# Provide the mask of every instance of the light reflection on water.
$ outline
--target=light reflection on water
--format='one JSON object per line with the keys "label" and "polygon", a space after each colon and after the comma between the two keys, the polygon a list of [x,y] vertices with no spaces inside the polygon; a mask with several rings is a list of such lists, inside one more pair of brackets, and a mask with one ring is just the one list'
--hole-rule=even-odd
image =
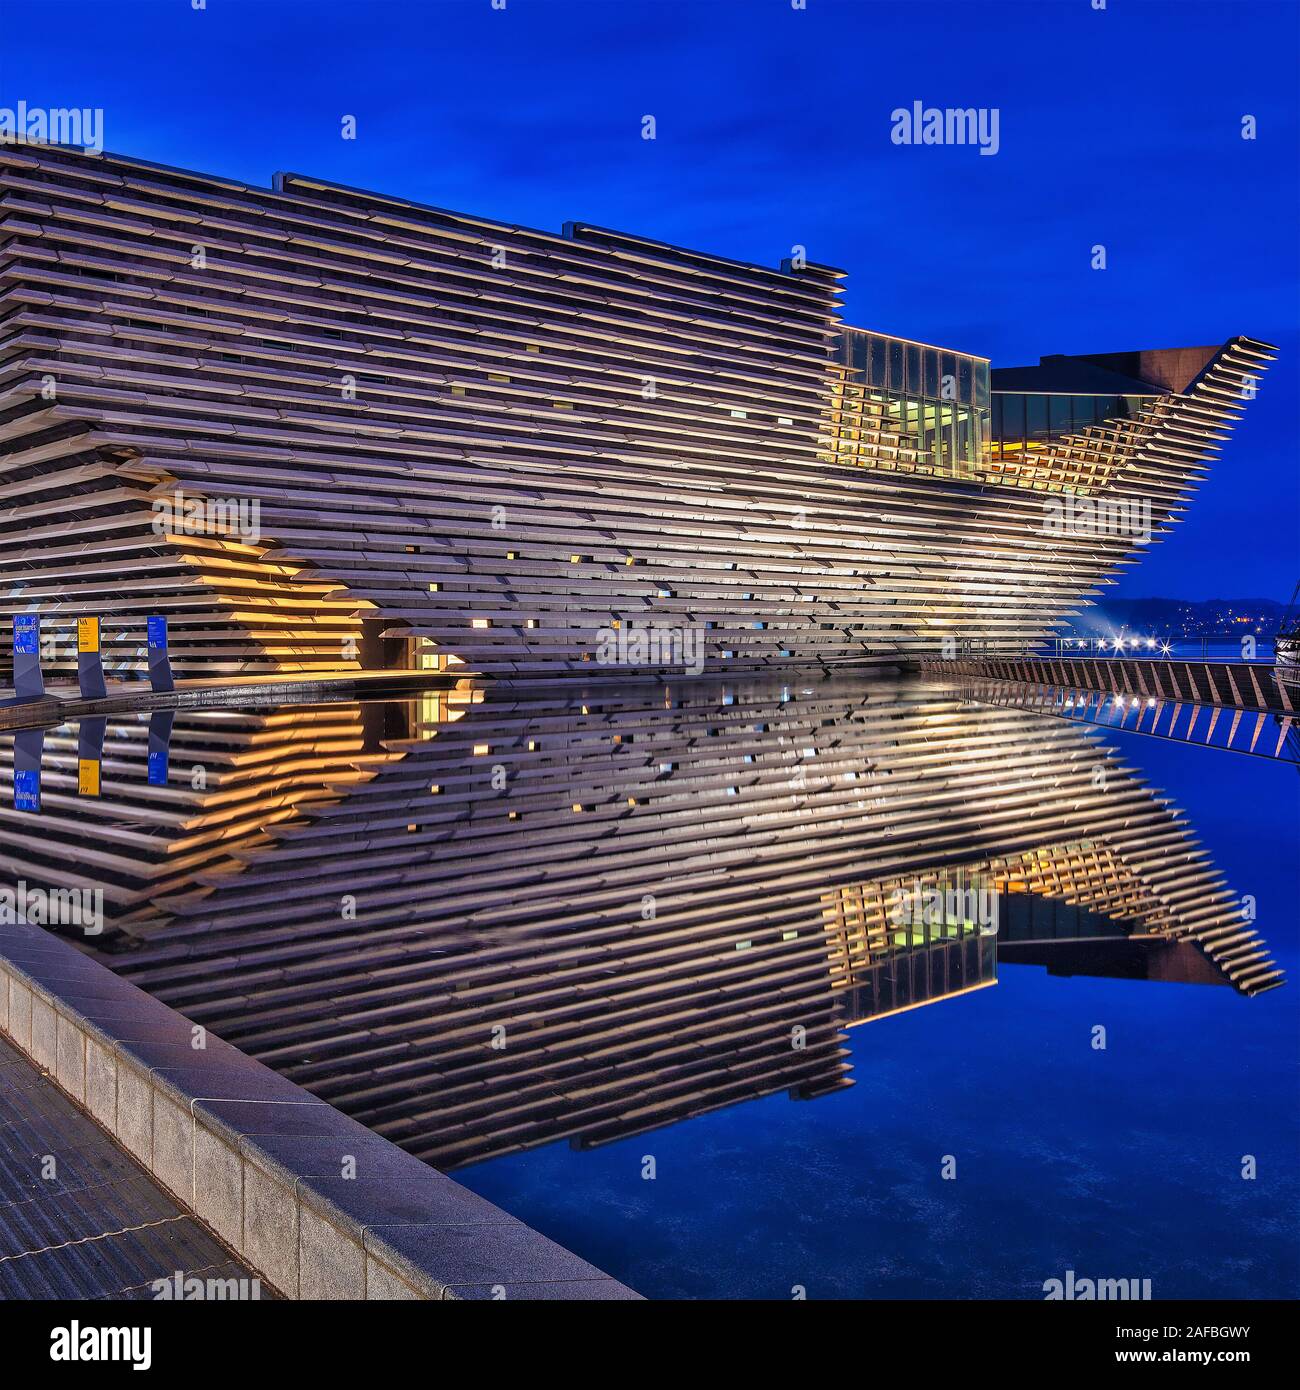
{"label": "light reflection on water", "polygon": [[[1124,738],[1114,757],[1087,731],[1021,710],[983,708],[932,685],[800,680],[547,692],[471,688],[418,700],[175,715],[162,785],[147,720],[110,720],[103,737],[99,797],[79,795],[85,744],[75,726],[48,732],[39,754],[40,822],[4,794],[0,850],[14,875],[101,884],[109,918],[103,946],[115,967],[203,1023],[649,1294],[789,1296],[788,1285],[853,1296],[1023,1296],[1065,1267],[1167,1279],[1156,1293],[1226,1296],[1213,1248],[1235,1250],[1229,1279],[1255,1296],[1295,1274],[1265,1215],[1296,1199],[1279,1157],[1295,1124],[1285,1080],[1296,1059],[1289,989],[1256,997],[1164,981],[1227,982],[1234,969],[1189,939],[1239,919],[1240,904],[1196,855],[1186,828],[1127,769],[1150,752],[1167,783],[1187,774],[1211,821],[1229,793],[1260,850],[1295,822],[1292,769]],[[901,929],[891,915],[900,886],[958,881],[991,886],[999,904],[996,964],[988,938],[953,916]],[[1252,863],[1226,827],[1268,937],[1289,915],[1279,857]],[[1166,1228],[1191,1191],[1218,1243],[1182,1247]],[[1231,1149],[1279,1156],[1247,1189],[1231,1174]],[[1112,1040],[1101,1054],[1088,1043],[1099,1022]]]}

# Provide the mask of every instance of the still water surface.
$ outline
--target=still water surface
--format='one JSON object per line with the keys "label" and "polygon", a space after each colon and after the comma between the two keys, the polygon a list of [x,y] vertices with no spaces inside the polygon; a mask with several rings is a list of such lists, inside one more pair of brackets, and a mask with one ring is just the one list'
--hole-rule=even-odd
{"label": "still water surface", "polygon": [[[3,758],[37,770],[39,810],[19,810],[4,787],[0,865],[29,883],[94,885],[104,893],[104,930],[91,945],[124,974],[641,1291],[665,1297],[1037,1297],[1052,1277],[1150,1278],[1155,1297],[1284,1297],[1300,1293],[1296,994],[1293,985],[1246,997],[1231,983],[1232,959],[1189,943],[1239,919],[1245,894],[1274,959],[1293,972],[1297,957],[1296,766],[1078,725],[1021,710],[980,706],[936,685],[803,680],[550,692],[471,689],[409,701],[111,720],[101,735],[66,726]],[[78,756],[100,751],[100,795],[78,795]],[[938,913],[916,911],[933,889],[950,891]]]}

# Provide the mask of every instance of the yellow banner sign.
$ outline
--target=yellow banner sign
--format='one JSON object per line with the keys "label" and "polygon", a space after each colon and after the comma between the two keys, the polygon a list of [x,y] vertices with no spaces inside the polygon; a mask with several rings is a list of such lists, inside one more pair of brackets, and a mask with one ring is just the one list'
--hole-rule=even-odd
{"label": "yellow banner sign", "polygon": [[78,759],[78,794],[88,796],[100,796],[101,762],[96,759]]}
{"label": "yellow banner sign", "polygon": [[97,653],[100,648],[100,642],[99,621],[98,617],[79,617],[78,622],[78,653]]}

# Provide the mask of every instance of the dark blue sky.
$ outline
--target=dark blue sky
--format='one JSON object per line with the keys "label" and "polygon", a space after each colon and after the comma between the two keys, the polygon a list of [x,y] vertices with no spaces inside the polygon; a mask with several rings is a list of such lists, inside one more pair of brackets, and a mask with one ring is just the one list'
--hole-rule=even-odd
{"label": "dark blue sky", "polygon": [[[266,184],[275,168],[295,169],[531,226],[586,220],[772,265],[800,243],[811,257],[850,271],[847,316],[855,323],[989,355],[997,366],[1033,361],[1042,354],[1220,342],[1238,332],[1278,343],[1285,352],[1183,527],[1123,582],[1123,594],[1288,596],[1299,571],[1296,416],[1300,403],[1300,124],[1297,94],[1300,9],[1292,0],[1113,0],[1099,13],[1088,0],[880,0],[699,0],[508,0],[504,12],[481,0],[212,0],[199,12],[186,0],[47,0],[41,5],[6,4],[0,46],[0,105],[103,107],[107,149]],[[890,142],[890,111],[918,100],[932,106],[999,108],[1001,151],[993,158],[968,147],[897,147]],[[1107,246],[1109,269],[1089,269],[1093,244]],[[342,115],[357,116],[358,140],[340,139]],[[1258,139],[1240,138],[1244,114],[1258,119]],[[657,140],[641,139],[643,115],[656,116]]]}

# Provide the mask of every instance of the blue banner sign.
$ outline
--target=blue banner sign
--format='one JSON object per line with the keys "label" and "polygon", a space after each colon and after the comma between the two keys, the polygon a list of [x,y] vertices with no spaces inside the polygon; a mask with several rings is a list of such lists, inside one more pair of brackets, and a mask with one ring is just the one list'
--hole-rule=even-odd
{"label": "blue banner sign", "polygon": [[40,662],[40,619],[37,613],[27,613],[13,616],[13,661],[15,701],[19,703],[40,699],[44,696],[44,685]]}
{"label": "blue banner sign", "polygon": [[174,687],[168,652],[167,618],[161,615],[150,615],[147,619],[148,661],[151,686],[154,691],[172,691]]}
{"label": "blue banner sign", "polygon": [[174,710],[152,712],[150,717],[148,733],[148,784],[156,786],[167,786],[169,775],[169,751],[174,719]]}
{"label": "blue banner sign", "polygon": [[14,770],[14,806],[17,811],[40,812],[40,770],[35,768]]}

